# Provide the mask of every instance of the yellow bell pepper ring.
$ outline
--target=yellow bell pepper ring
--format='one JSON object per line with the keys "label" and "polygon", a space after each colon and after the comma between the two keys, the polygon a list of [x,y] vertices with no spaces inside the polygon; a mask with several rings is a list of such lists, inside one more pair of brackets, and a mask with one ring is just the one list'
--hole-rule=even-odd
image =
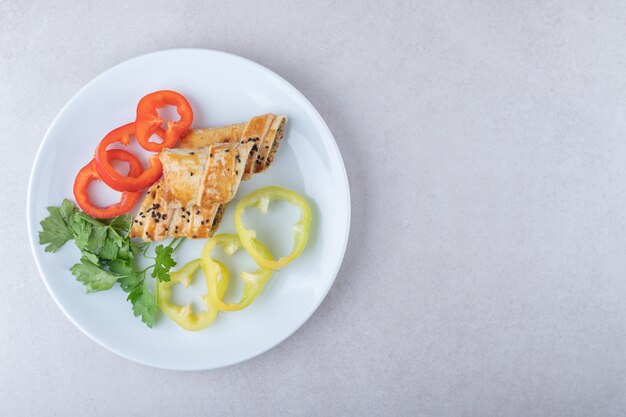
{"label": "yellow bell pepper ring", "polygon": [[[186,288],[193,282],[194,275],[201,265],[200,258],[190,262],[175,272],[170,272],[170,280],[166,282],[160,281],[157,282],[157,303],[163,313],[183,328],[190,331],[198,331],[210,326],[217,316],[218,310],[210,302],[208,294],[203,295],[201,299],[207,310],[195,314],[192,310],[191,305],[181,306],[172,302],[172,289],[173,285],[180,283]],[[217,294],[221,297],[225,292],[228,286],[228,274],[221,274],[221,278],[216,286]],[[217,267],[219,276],[220,268],[224,266],[218,263]]]}
{"label": "yellow bell pepper ring", "polygon": [[[274,186],[269,186],[257,190],[244,197],[236,206],[234,214],[234,223],[241,242],[246,250],[259,265],[265,268],[273,270],[281,269],[300,255],[306,246],[309,236],[311,220],[311,210],[309,205],[305,199],[294,191],[285,188]],[[301,215],[300,220],[293,225],[294,237],[294,245],[291,253],[288,255],[275,260],[271,252],[262,250],[256,237],[256,232],[252,229],[246,229],[243,223],[243,214],[246,208],[254,206],[258,208],[263,214],[267,213],[269,203],[275,200],[284,200],[296,206],[300,209]]]}
{"label": "yellow bell pepper ring", "polygon": [[[221,291],[220,286],[224,281],[229,282],[229,271],[225,266],[211,257],[211,252],[219,245],[223,248],[225,255],[230,256],[243,247],[242,243],[238,236],[233,234],[221,234],[212,237],[204,246],[200,260],[207,284],[209,301],[217,310],[224,311],[235,311],[242,310],[253,302],[260,293],[273,274],[273,271],[260,267],[256,272],[247,272],[245,271],[240,274],[243,280],[244,285],[243,294],[239,302],[232,304],[226,303],[222,300],[224,291]],[[271,256],[269,250],[261,243],[257,241],[255,243],[261,253],[265,256]],[[221,279],[218,283],[218,278],[221,274]]]}

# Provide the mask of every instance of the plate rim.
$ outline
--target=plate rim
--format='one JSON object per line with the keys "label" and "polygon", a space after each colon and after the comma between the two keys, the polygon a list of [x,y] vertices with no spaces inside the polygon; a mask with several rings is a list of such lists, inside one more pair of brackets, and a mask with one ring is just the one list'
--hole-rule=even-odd
{"label": "plate rim", "polygon": [[[225,51],[203,48],[169,48],[138,55],[117,63],[101,72],[77,90],[67,102],[60,109],[50,124],[39,144],[31,168],[27,190],[27,205],[26,216],[28,233],[32,254],[40,276],[49,294],[68,320],[86,336],[105,349],[127,360],[147,366],[159,369],[179,371],[204,371],[222,368],[235,365],[252,359],[265,353],[282,343],[299,330],[312,316],[326,298],[335,281],[344,261],[351,228],[351,199],[349,181],[343,158],[335,138],[327,124],[318,111],[302,92],[281,76],[263,65],[245,57]],[[34,240],[37,233],[35,229],[39,223],[34,218],[33,197],[32,197],[36,167],[40,166],[42,151],[59,121],[60,117],[66,110],[87,88],[110,72],[135,60],[164,53],[206,53],[220,55],[242,61],[246,64],[250,65],[288,87],[301,99],[307,110],[315,119],[316,124],[321,127],[325,134],[329,136],[331,144],[337,155],[343,178],[346,210],[344,214],[346,223],[346,232],[341,246],[341,256],[323,293],[309,313],[289,332],[272,343],[267,347],[238,359],[215,366],[185,367],[175,367],[162,365],[151,361],[129,355],[117,349],[98,339],[76,321],[66,310],[49,286],[40,262],[37,251],[39,243]]]}

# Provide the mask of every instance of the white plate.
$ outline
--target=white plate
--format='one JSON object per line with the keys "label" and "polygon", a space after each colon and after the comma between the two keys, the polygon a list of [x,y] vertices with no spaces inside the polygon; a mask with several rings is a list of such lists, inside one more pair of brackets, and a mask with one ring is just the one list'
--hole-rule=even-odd
{"label": "white plate", "polygon": [[[324,121],[308,100],[288,82],[259,64],[231,54],[207,50],[182,49],[162,51],[138,57],[111,68],[82,88],[65,106],[51,125],[40,146],[31,175],[28,194],[28,225],[32,249],[44,282],[60,308],[75,325],[99,344],[128,359],[151,366],[180,370],[212,369],[240,362],[260,354],[275,346],[292,334],[311,316],[327,294],[337,274],[343,258],[349,233],[350,205],[348,182],[342,158],[332,135]],[[279,185],[293,189],[306,196],[312,206],[313,220],[309,245],[298,259],[276,274],[256,301],[245,311],[221,314],[211,327],[199,332],[185,332],[163,315],[152,330],[132,315],[131,307],[118,285],[109,291],[85,294],[83,286],[68,271],[79,259],[79,253],[72,241],[56,253],[46,253],[38,241],[39,222],[47,215],[46,206],[59,205],[65,197],[73,200],[72,187],[75,174],[92,158],[95,145],[109,130],[133,120],[137,102],[144,94],[161,89],[172,89],[180,92],[188,98],[194,110],[194,127],[216,126],[244,121],[252,116],[268,112],[287,115],[289,119],[286,136],[273,165],[266,173],[257,175],[241,185],[239,197],[265,185]],[[290,246],[290,228],[285,221],[297,218],[296,209],[277,202],[266,218],[252,212],[248,220],[265,223],[258,227],[267,243],[280,252],[287,253]],[[198,257],[204,241],[187,240],[177,254],[180,267],[185,262]],[[176,292],[176,300],[186,302],[197,299],[205,290],[203,281],[199,275],[195,286]],[[219,232],[233,232],[232,211],[236,200],[230,205]],[[246,254],[238,254],[228,264],[248,267],[252,265]],[[112,201],[116,195],[99,185],[97,201]],[[236,284],[228,296],[234,300],[239,289]],[[231,277],[237,279],[238,273],[231,271]]]}

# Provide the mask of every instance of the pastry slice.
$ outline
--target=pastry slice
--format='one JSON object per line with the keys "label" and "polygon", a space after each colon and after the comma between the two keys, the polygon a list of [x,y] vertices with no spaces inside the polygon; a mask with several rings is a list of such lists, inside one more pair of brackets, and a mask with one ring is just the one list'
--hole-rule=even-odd
{"label": "pastry slice", "polygon": [[163,197],[162,188],[162,180],[158,180],[149,190],[133,223],[130,233],[130,237],[143,239],[145,241],[160,241],[168,237],[209,238],[215,233],[223,212],[222,205],[217,204],[207,207],[201,207],[196,205],[167,209],[167,202]]}
{"label": "pastry slice", "polygon": [[[276,116],[273,114],[267,114],[255,117],[244,123],[213,128],[208,128],[192,129],[181,139],[180,146],[183,148],[195,148],[207,146],[215,143],[226,142],[232,143],[239,142],[240,144],[249,142],[258,143],[257,147],[251,150],[254,158],[247,168],[243,179],[248,179],[253,172],[261,172],[267,169],[272,163],[279,144],[282,139],[285,125],[287,120],[285,116]],[[261,150],[262,159],[258,166],[254,167],[251,163],[257,160],[257,151]],[[268,148],[264,148],[267,144]]]}
{"label": "pastry slice", "polygon": [[205,171],[210,154],[209,147],[195,149],[165,149],[160,153],[159,157],[163,167],[163,176],[161,181],[163,185],[163,196],[167,203],[167,208],[175,208],[186,207],[197,203],[198,192],[201,186],[204,171]]}
{"label": "pastry slice", "polygon": [[209,157],[200,182],[197,198],[197,204],[204,207],[216,204],[222,204],[231,201],[235,196],[244,173],[249,157],[251,148],[253,147],[252,143],[247,142],[243,144],[220,143],[209,146]]}
{"label": "pastry slice", "polygon": [[276,116],[273,120],[268,132],[263,139],[259,146],[259,152],[258,152],[254,167],[254,173],[258,173],[263,172],[271,166],[279,145],[283,137],[285,124],[287,120],[285,116]]}
{"label": "pastry slice", "polygon": [[160,156],[164,171],[164,176],[149,189],[138,213],[133,222],[130,235],[148,241],[159,241],[169,237],[207,238],[213,235],[220,223],[226,203],[233,199],[241,181],[252,146],[252,141],[243,144],[221,143],[193,150],[187,149],[165,149]]}
{"label": "pastry slice", "polygon": [[242,123],[212,128],[201,128],[189,130],[181,139],[180,146],[183,148],[198,148],[208,146],[217,143],[222,143],[226,142],[231,143],[239,142],[242,138],[245,127],[246,129],[247,122]]}
{"label": "pastry slice", "polygon": [[257,158],[259,154],[261,144],[269,131],[270,127],[275,116],[272,114],[265,114],[267,115],[258,116],[251,118],[245,128],[240,143],[252,142],[253,143],[247,163],[243,178],[247,180],[251,177],[254,172],[255,166],[259,162]]}

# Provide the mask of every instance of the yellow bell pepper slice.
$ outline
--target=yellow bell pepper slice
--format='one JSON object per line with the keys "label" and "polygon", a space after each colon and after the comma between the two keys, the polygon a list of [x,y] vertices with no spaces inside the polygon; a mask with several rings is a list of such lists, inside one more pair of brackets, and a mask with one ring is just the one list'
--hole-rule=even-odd
{"label": "yellow bell pepper slice", "polygon": [[[201,265],[200,258],[190,262],[175,272],[170,272],[170,280],[166,282],[162,281],[157,281],[157,302],[163,313],[183,328],[190,331],[198,331],[210,326],[217,316],[218,312],[217,308],[210,303],[208,294],[203,295],[201,299],[207,310],[197,313],[193,313],[191,305],[181,306],[172,302],[172,289],[173,285],[180,283],[186,288],[193,282],[194,275]],[[221,263],[217,263],[216,281],[221,272],[222,272],[220,281],[216,283],[216,292],[221,298],[228,287],[229,277],[226,269]]]}
{"label": "yellow bell pepper slice", "polygon": [[[300,255],[308,242],[311,220],[311,210],[309,205],[305,199],[294,191],[285,188],[274,186],[269,186],[257,190],[249,194],[239,201],[235,209],[234,216],[235,227],[243,245],[246,250],[259,265],[267,269],[276,270],[282,268],[295,259]],[[291,253],[288,255],[275,260],[270,251],[262,249],[260,243],[256,238],[256,232],[252,229],[246,229],[243,223],[243,214],[246,208],[253,206],[257,207],[263,214],[267,213],[269,203],[274,200],[284,200],[296,206],[300,209],[301,215],[300,220],[293,225],[294,237],[294,245]]]}
{"label": "yellow bell pepper slice", "polygon": [[[219,245],[223,248],[225,255],[230,256],[243,247],[242,243],[238,236],[233,234],[221,234],[212,237],[204,246],[200,260],[207,284],[209,303],[220,311],[235,311],[242,310],[253,302],[260,293],[273,274],[273,271],[260,267],[256,272],[241,272],[241,276],[244,284],[243,294],[239,302],[235,303],[226,303],[222,300],[224,291],[222,291],[220,286],[224,281],[229,282],[229,273],[227,268],[223,264],[211,258],[211,252]],[[261,253],[265,256],[271,256],[269,250],[261,243],[257,241],[255,243]],[[221,274],[221,279],[218,283],[218,278]]]}

